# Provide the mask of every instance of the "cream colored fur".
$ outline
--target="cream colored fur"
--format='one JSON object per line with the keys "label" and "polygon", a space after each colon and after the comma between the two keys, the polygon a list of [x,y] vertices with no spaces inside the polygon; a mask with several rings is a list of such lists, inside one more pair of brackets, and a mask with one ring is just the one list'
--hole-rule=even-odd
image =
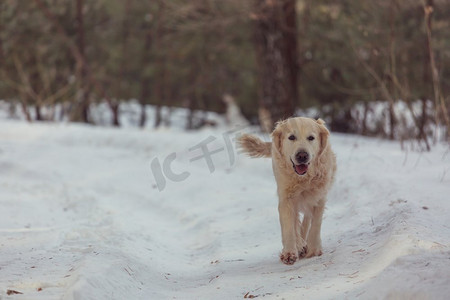
{"label": "cream colored fur", "polygon": [[[272,157],[273,171],[276,179],[279,202],[278,208],[281,228],[283,249],[279,258],[286,264],[293,264],[298,258],[322,255],[322,248],[320,235],[322,219],[327,194],[333,181],[336,170],[336,159],[328,140],[329,132],[321,119],[315,120],[307,118],[297,117],[278,122],[272,134],[272,142],[267,143],[251,135],[244,135],[240,137],[239,142],[244,151],[253,157]],[[308,153],[309,157],[309,164],[305,175],[299,175],[294,169],[293,163],[299,164],[295,155],[301,151]],[[299,213],[304,214],[301,222]],[[294,135],[295,140],[288,139]]]}

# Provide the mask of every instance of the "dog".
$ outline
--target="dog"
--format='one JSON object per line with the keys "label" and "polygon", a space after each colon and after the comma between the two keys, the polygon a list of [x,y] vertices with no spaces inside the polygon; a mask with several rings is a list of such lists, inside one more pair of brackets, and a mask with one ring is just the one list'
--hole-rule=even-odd
{"label": "dog", "polygon": [[[290,265],[294,264],[298,259],[322,255],[322,247],[320,234],[323,214],[327,198],[327,194],[334,180],[336,169],[336,157],[331,148],[329,141],[330,133],[321,119],[316,120],[302,117],[295,117],[278,122],[271,135],[272,142],[265,142],[254,136],[247,134],[241,135],[238,139],[239,146],[251,157],[271,157],[273,170],[277,184],[279,219],[280,221],[283,247],[280,258],[283,263]],[[300,213],[303,213],[303,221],[300,220]]]}

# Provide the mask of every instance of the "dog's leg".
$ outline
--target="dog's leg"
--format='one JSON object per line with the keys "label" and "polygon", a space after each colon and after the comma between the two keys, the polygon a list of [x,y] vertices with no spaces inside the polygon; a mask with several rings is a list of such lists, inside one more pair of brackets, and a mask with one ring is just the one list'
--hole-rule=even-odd
{"label": "dog's leg", "polygon": [[322,255],[322,249],[320,233],[321,230],[322,218],[324,210],[324,205],[313,207],[311,226],[307,239],[307,252],[306,257],[318,256]]}
{"label": "dog's leg", "polygon": [[302,222],[299,221],[297,228],[298,232],[299,232],[297,238],[297,246],[299,253],[299,257],[303,257],[306,255],[307,251],[307,242],[306,244],[309,229],[310,227],[311,222],[311,218],[309,215],[305,215],[303,218]]}
{"label": "dog's leg", "polygon": [[302,237],[306,242],[307,238],[311,223],[311,216],[309,215],[305,215],[302,222],[301,229],[301,235]]}
{"label": "dog's leg", "polygon": [[282,239],[283,249],[280,258],[282,262],[289,265],[295,263],[298,257],[298,252],[296,244],[296,218],[298,217],[297,213],[293,208],[291,204],[286,200],[280,199],[279,207],[279,215],[282,235]]}

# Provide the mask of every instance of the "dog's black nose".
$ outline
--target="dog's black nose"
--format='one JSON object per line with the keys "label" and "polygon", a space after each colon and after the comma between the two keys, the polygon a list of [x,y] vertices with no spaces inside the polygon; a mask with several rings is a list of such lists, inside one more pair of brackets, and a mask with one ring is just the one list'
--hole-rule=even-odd
{"label": "dog's black nose", "polygon": [[299,151],[296,155],[296,159],[298,163],[304,163],[308,162],[309,158],[309,154],[307,152],[303,151]]}

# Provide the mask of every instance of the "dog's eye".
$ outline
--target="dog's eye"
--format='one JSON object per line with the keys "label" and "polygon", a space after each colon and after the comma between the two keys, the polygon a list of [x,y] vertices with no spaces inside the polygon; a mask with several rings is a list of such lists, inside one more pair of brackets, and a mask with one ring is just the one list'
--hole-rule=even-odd
{"label": "dog's eye", "polygon": [[296,137],[293,135],[291,135],[287,138],[292,141],[296,140]]}
{"label": "dog's eye", "polygon": [[306,139],[310,140],[308,141],[312,141],[316,138],[314,136],[310,136]]}

